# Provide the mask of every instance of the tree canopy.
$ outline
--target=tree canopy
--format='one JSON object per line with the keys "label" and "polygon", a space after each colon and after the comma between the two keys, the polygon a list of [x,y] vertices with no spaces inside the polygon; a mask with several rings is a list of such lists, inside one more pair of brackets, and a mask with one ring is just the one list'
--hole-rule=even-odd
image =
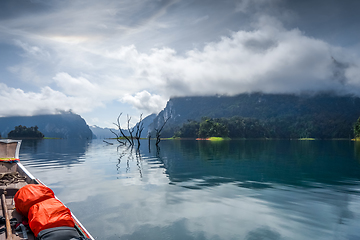
{"label": "tree canopy", "polygon": [[[246,125],[244,135],[255,134],[254,130],[250,132],[248,127],[260,130],[265,127],[265,132],[256,131],[257,138],[267,137],[266,134],[272,138],[280,138],[284,139],[295,138],[317,138],[321,139],[340,138],[354,138],[354,124],[359,117],[360,111],[360,97],[348,96],[338,96],[332,93],[306,94],[297,95],[283,94],[245,93],[235,96],[220,96],[178,97],[170,99],[165,109],[155,118],[154,123],[155,128],[163,114],[167,114],[172,110],[174,118],[170,119],[163,131],[162,136],[167,137],[174,136],[175,132],[179,131],[183,124],[188,124],[189,119],[200,123],[202,117],[206,116],[215,120],[222,119],[220,122],[237,117],[240,125]],[[229,121],[229,136],[231,139],[235,129],[239,134],[241,128],[233,125],[233,130]]]}
{"label": "tree canopy", "polygon": [[175,137],[190,138],[226,137],[235,138],[269,138],[284,139],[307,138],[332,139],[333,138],[352,138],[353,136],[360,137],[360,117],[355,126],[353,133],[349,126],[354,125],[341,119],[320,114],[314,118],[307,116],[300,116],[296,117],[292,116],[265,119],[247,118],[238,116],[229,118],[213,118],[203,117],[200,122],[191,120],[186,123],[175,133]]}
{"label": "tree canopy", "polygon": [[18,125],[20,126],[16,126],[15,129],[9,132],[8,135],[9,138],[43,138],[44,136],[44,134],[43,134],[39,131],[37,126],[27,128],[26,126]]}
{"label": "tree canopy", "polygon": [[356,138],[360,138],[360,116],[355,124],[354,129],[354,134]]}

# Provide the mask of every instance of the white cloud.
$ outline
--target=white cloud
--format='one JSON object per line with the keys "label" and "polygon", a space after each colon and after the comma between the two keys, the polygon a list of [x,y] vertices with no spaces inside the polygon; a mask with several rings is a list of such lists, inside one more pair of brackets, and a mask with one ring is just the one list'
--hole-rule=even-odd
{"label": "white cloud", "polygon": [[[10,91],[27,100],[32,96],[43,98],[46,91],[53,91],[53,96],[47,96],[49,104],[34,100],[26,113],[35,112],[35,108],[52,112],[50,104],[53,100],[53,109],[72,109],[76,112],[80,113],[119,99],[141,111],[154,112],[161,110],[166,100],[173,96],[225,94],[232,95],[245,92],[260,91],[272,93],[290,93],[308,91],[332,90],[360,95],[359,56],[321,40],[310,37],[298,29],[286,29],[277,19],[256,13],[257,21],[242,30],[233,32],[215,41],[204,43],[204,48],[178,53],[175,48],[166,47],[149,49],[138,46],[162,34],[158,27],[163,24],[173,27],[177,21],[164,20],[167,11],[174,2],[161,6],[148,2],[135,1],[131,6],[110,0],[107,4],[85,5],[80,14],[76,11],[79,6],[74,2],[68,2],[69,5],[58,3],[56,12],[44,12],[38,15],[22,15],[17,18],[2,21],[0,32],[15,39],[15,45],[24,51],[22,60],[7,66],[8,70],[26,83],[39,88],[38,93],[17,89],[8,87]],[[262,6],[270,6],[278,4],[282,0],[262,1],[242,0],[237,6],[236,11],[246,13],[251,7],[255,13]],[[348,67],[341,70],[345,81],[337,81],[333,76],[335,71],[332,56],[338,61],[348,63]],[[209,11],[190,16],[203,24],[213,24],[214,16]],[[11,114],[22,105],[14,100],[14,108],[2,108],[2,115]],[[131,14],[145,11],[148,6],[154,7],[146,14],[126,19]],[[173,38],[178,38],[184,32],[177,32],[175,27]],[[10,80],[4,86],[12,86]],[[189,35],[184,35],[179,41]],[[49,22],[53,24],[42,24]]]}
{"label": "white cloud", "polygon": [[354,86],[350,91],[355,94],[359,95],[360,93],[360,65],[358,62],[358,65],[354,65],[349,67],[345,72],[345,75],[348,80],[348,85]]}
{"label": "white cloud", "polygon": [[42,84],[41,83],[42,81],[40,76],[36,70],[36,68],[30,63],[28,64],[21,64],[13,66],[8,67],[8,71],[16,75],[25,82],[32,82],[33,84],[38,83]]}
{"label": "white cloud", "polygon": [[49,87],[43,87],[39,93],[31,92],[26,92],[20,89],[16,88],[9,88],[6,84],[0,83],[0,116],[28,116],[40,114],[53,114],[58,113],[61,111],[66,111],[73,110],[77,113],[81,113],[89,111],[92,109],[94,103],[90,99],[84,98],[77,98],[69,97],[59,91],[55,91]]}
{"label": "white cloud", "polygon": [[130,104],[136,108],[141,111],[145,111],[146,114],[152,113],[156,113],[158,112],[165,107],[167,99],[165,99],[159,95],[153,94],[153,95],[148,92],[149,91],[144,90],[135,94],[134,96],[127,94],[123,97],[122,97],[120,101],[125,102]]}
{"label": "white cloud", "polygon": [[[122,48],[117,55],[120,59],[127,59],[128,67],[133,69],[132,79],[142,79],[152,84],[151,90],[165,97],[173,96],[221,94],[232,95],[245,92],[257,91],[281,93],[298,93],[303,91],[340,90],[344,92],[360,93],[359,84],[355,74],[345,74],[352,79],[344,85],[337,81],[332,81],[333,67],[332,53],[345,51],[320,40],[308,37],[298,29],[286,30],[279,22],[272,18],[262,18],[258,25],[258,29],[251,31],[243,31],[235,32],[229,37],[223,37],[221,41],[209,43],[201,50],[194,49],[183,56],[177,55],[173,49],[166,48],[160,49],[154,49],[148,54],[139,53],[134,46],[127,48]],[[350,67],[344,70],[354,72]]]}
{"label": "white cloud", "polygon": [[32,46],[27,43],[23,42],[19,40],[15,40],[15,45],[16,45],[22,48],[29,57],[34,57],[38,59],[45,60],[45,61],[50,59],[50,53],[40,47],[36,46]]}
{"label": "white cloud", "polygon": [[87,79],[83,77],[75,78],[64,72],[60,72],[62,73],[55,74],[57,75],[53,78],[57,85],[62,89],[64,93],[73,96],[92,96],[101,88],[96,84],[92,83]]}
{"label": "white cloud", "polygon": [[[85,99],[88,104],[85,108],[81,108],[79,112],[87,111],[108,101],[119,99],[141,111],[150,113],[157,112],[163,108],[167,99],[174,96],[224,94],[232,95],[245,92],[260,91],[272,93],[298,93],[304,91],[313,91],[330,90],[360,94],[360,87],[358,75],[359,64],[353,64],[348,68],[344,69],[344,76],[348,78],[344,83],[333,80],[333,55],[340,61],[360,62],[356,58],[346,59],[346,51],[320,40],[308,37],[297,29],[287,30],[275,18],[261,17],[254,30],[233,32],[229,37],[222,37],[220,41],[207,43],[203,49],[194,49],[181,56],[172,48],[153,49],[148,53],[140,52],[135,45],[116,47],[105,47],[101,45],[83,46],[79,48],[72,45],[57,53],[58,63],[57,69],[67,70],[55,73],[52,79],[63,95],[63,99],[75,99],[79,102]],[[84,71],[75,77],[72,73],[80,71]],[[39,109],[43,108],[43,104],[37,102],[33,105],[39,104]],[[69,108],[76,109],[71,102]]]}

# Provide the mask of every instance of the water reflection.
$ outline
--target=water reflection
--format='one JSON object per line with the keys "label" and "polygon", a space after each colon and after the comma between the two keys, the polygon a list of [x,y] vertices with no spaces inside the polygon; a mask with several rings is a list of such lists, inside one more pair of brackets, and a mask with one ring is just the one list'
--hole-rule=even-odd
{"label": "water reflection", "polygon": [[130,164],[131,166],[130,162],[136,161],[136,163],[137,169],[139,173],[139,177],[142,178],[142,156],[139,148],[132,146],[121,145],[117,147],[118,159],[118,161],[116,165],[118,175],[119,174],[121,174],[121,164],[124,159],[126,160],[126,173],[129,173],[131,169]]}
{"label": "water reflection", "polygon": [[263,239],[272,240],[278,240],[282,239],[280,234],[277,232],[267,227],[260,227],[253,230],[252,230],[248,233],[247,234],[245,238],[247,240],[259,240]]}
{"label": "water reflection", "polygon": [[78,164],[84,162],[84,156],[86,152],[91,141],[87,140],[75,139],[64,140],[60,139],[42,139],[38,140],[23,140],[21,145],[20,158],[26,166],[46,169],[57,168],[61,168],[65,166],[69,167],[75,164]]}
{"label": "water reflection", "polygon": [[[358,145],[352,142],[342,141],[229,141],[217,142],[195,141],[161,141],[159,150],[155,150],[155,144],[148,146],[147,141],[142,143],[139,151],[123,146],[111,145],[98,141],[75,143],[57,143],[52,140],[48,143],[38,142],[25,145],[25,151],[21,153],[31,161],[40,157],[40,166],[30,166],[30,171],[46,166],[48,171],[39,172],[37,176],[54,189],[59,198],[67,204],[86,227],[98,239],[180,239],[184,240],[231,239],[360,239],[358,228],[360,221],[360,166]],[[71,160],[69,164],[63,164],[61,154]],[[48,167],[45,158],[51,159]],[[61,150],[56,150],[60,145]],[[51,169],[51,164],[56,167]]]}
{"label": "water reflection", "polygon": [[239,187],[260,188],[267,188],[274,184],[280,184],[313,187],[313,182],[327,184],[346,184],[348,179],[359,179],[360,174],[360,169],[359,162],[353,160],[353,152],[349,151],[353,144],[352,142],[326,141],[225,141],[218,142],[199,141],[168,141],[164,143],[161,156],[164,160],[168,175],[171,181],[175,183],[190,181],[194,179],[202,181],[195,184],[200,187],[205,186],[211,186],[227,182],[235,182]]}
{"label": "water reflection", "polygon": [[360,162],[360,141],[355,141],[354,144],[354,149],[355,155],[359,162]]}

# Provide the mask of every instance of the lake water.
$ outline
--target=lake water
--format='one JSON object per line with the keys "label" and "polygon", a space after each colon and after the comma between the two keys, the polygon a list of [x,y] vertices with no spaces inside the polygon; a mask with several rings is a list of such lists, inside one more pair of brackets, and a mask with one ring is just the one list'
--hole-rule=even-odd
{"label": "lake water", "polygon": [[143,141],[139,151],[125,147],[117,147],[116,141],[109,145],[100,140],[85,141],[75,140],[47,140],[31,141],[23,141],[20,153],[21,162],[37,177],[54,190],[57,196],[74,212],[77,217],[96,239],[162,240],[167,239],[186,240],[273,239],[360,239],[360,143],[347,141],[226,141],[219,142],[174,140],[162,141],[158,150],[152,142],[149,150],[147,141]]}

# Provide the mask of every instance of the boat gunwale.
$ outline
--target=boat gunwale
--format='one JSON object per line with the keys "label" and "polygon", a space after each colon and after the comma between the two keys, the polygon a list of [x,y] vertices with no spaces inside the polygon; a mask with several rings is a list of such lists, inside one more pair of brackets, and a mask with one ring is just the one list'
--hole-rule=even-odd
{"label": "boat gunwale", "polygon": [[[20,148],[22,140],[2,139],[0,139],[0,143],[17,143],[16,149],[14,154],[17,161],[15,162],[0,162],[1,165],[6,164],[10,164],[15,165],[16,163],[16,172],[25,177],[29,179],[25,180],[26,184],[40,184],[46,186],[42,181],[37,178],[28,170],[27,170],[25,166],[20,162],[19,157]],[[75,224],[75,228],[80,235],[87,238],[91,240],[95,240],[89,232],[81,223],[76,217],[70,209],[69,209]],[[55,194],[55,198],[58,199],[61,203],[61,201]],[[63,202],[64,206],[66,206]]]}

